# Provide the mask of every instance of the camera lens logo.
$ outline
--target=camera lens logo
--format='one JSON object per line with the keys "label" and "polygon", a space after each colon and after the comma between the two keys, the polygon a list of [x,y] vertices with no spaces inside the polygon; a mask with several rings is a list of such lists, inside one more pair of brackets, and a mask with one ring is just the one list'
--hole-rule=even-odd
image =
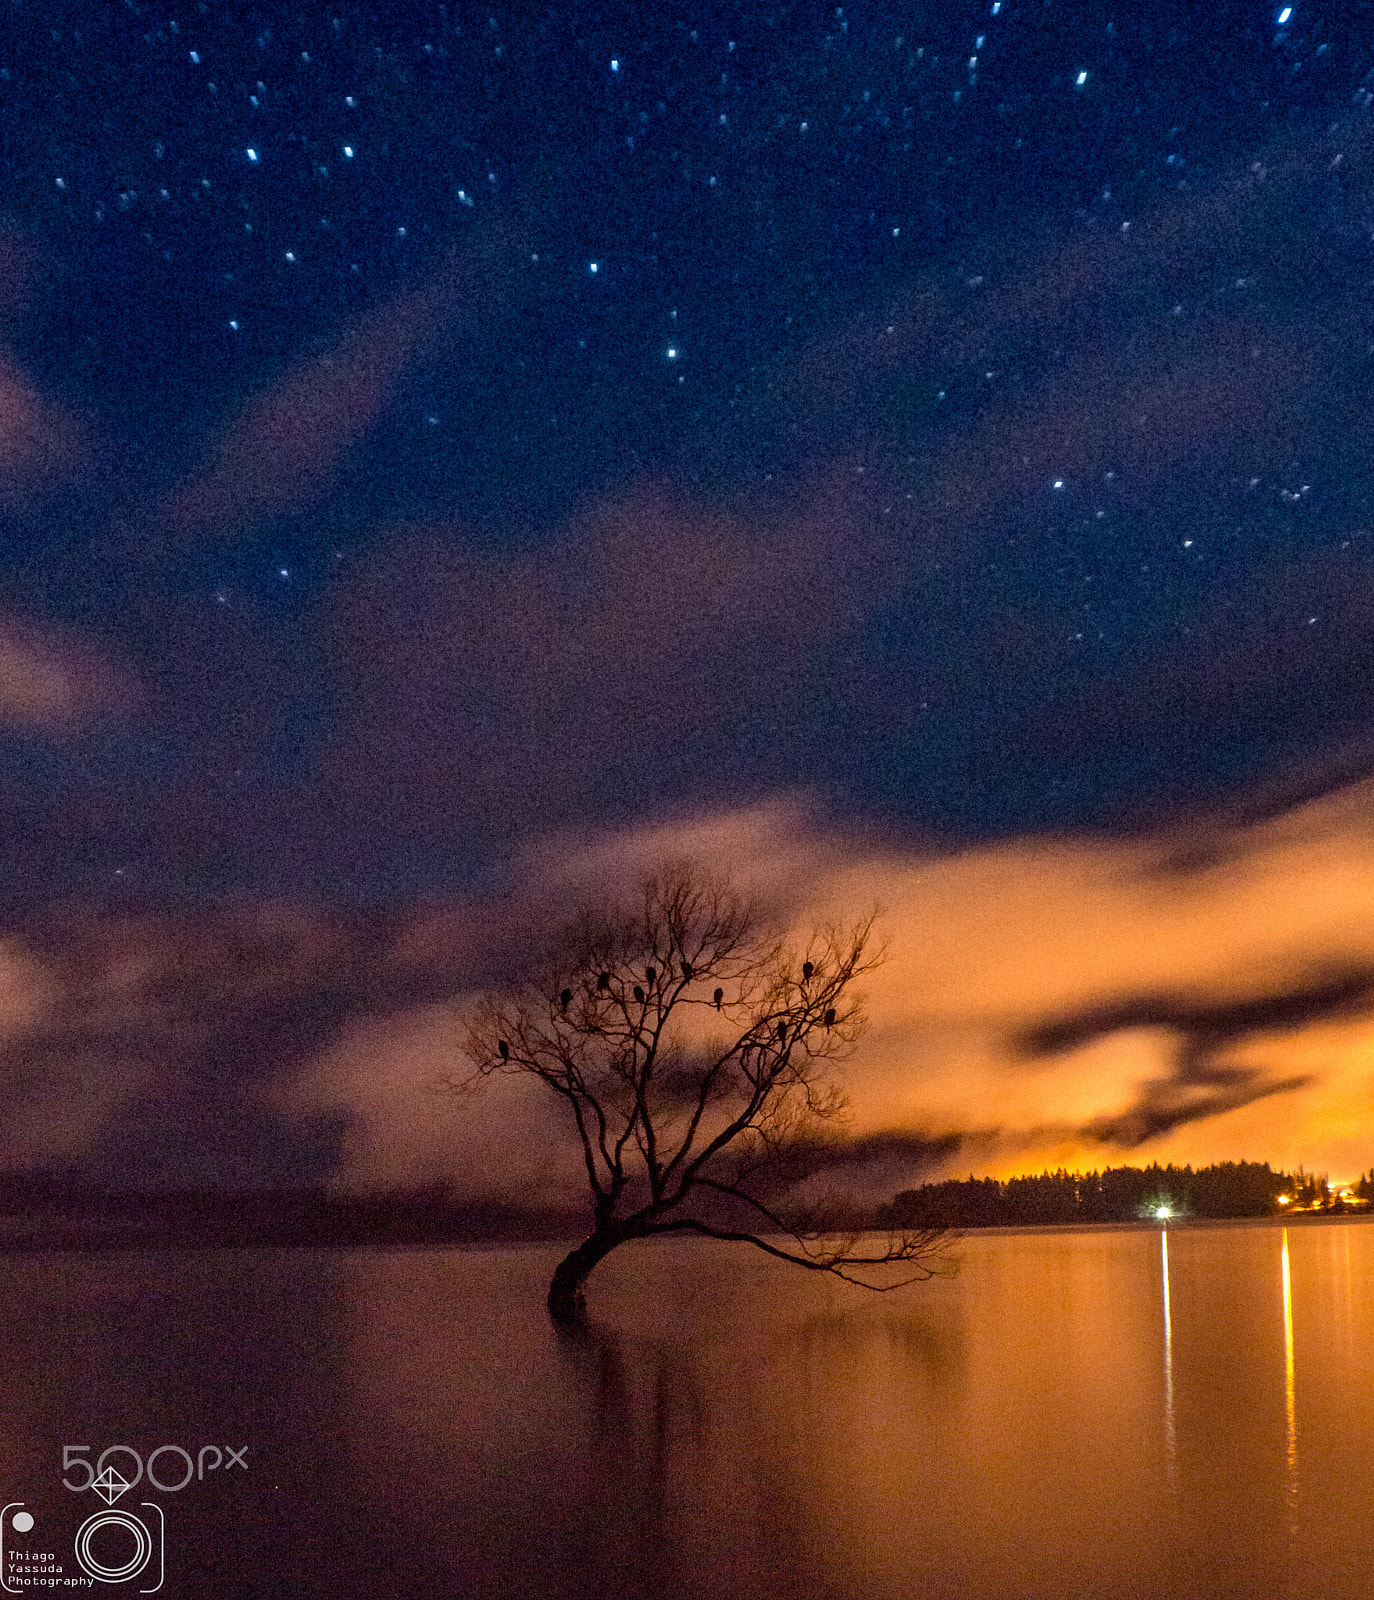
{"label": "camera lens logo", "polygon": [[[37,1589],[127,1585],[142,1595],[159,1594],[165,1583],[165,1517],[157,1502],[141,1501],[138,1513],[123,1507],[106,1506],[87,1516],[73,1532],[65,1518],[35,1517],[22,1502],[11,1502],[0,1511],[0,1591],[27,1595]],[[69,1538],[77,1569],[61,1553]]]}
{"label": "camera lens logo", "polygon": [[[130,1512],[110,1509],[94,1513],[81,1524],[74,1541],[74,1553],[81,1568],[91,1578],[107,1583],[124,1582],[142,1574],[153,1553],[153,1540],[145,1524]],[[132,1549],[121,1563],[109,1559],[130,1548],[128,1541],[117,1536],[112,1541],[108,1530],[119,1529],[133,1538]]]}

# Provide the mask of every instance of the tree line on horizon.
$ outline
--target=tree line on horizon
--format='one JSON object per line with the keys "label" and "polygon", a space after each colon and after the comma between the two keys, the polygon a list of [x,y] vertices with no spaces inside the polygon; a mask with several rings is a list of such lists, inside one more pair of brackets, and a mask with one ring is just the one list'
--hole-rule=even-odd
{"label": "tree line on horizon", "polygon": [[1222,1219],[1263,1217],[1293,1212],[1362,1210],[1374,1197],[1374,1169],[1344,1190],[1333,1189],[1325,1174],[1276,1171],[1267,1163],[1227,1161],[1200,1168],[1153,1163],[1143,1168],[1123,1166],[1084,1173],[1062,1169],[1003,1180],[988,1178],[949,1179],[898,1192],[879,1218],[881,1226],[965,1229],[974,1227],[1119,1222],[1155,1217]]}

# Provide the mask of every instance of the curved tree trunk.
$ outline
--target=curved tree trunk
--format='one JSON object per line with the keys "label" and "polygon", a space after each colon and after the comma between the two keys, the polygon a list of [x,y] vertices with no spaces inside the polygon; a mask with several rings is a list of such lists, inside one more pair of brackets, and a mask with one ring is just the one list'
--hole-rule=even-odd
{"label": "curved tree trunk", "polygon": [[584,1285],[591,1272],[602,1259],[629,1236],[618,1229],[600,1227],[577,1246],[561,1261],[552,1278],[547,1300],[548,1311],[555,1321],[565,1324],[579,1323],[585,1319]]}

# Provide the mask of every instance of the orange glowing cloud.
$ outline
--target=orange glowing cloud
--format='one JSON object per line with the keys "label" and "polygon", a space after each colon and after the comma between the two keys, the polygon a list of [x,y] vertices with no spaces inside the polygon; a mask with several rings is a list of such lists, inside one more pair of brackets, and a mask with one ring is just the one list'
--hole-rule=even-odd
{"label": "orange glowing cloud", "polygon": [[1344,1168],[1374,1162],[1369,1043],[1374,1033],[1374,841],[1374,785],[1362,784],[1267,822],[1233,830],[1209,864],[1179,868],[1171,838],[1118,842],[1030,840],[931,861],[855,861],[829,883],[819,903],[836,911],[880,896],[887,905],[893,959],[870,981],[874,1029],[855,1078],[856,1127],[917,1126],[936,1132],[983,1131],[972,1142],[980,1163],[1007,1172],[1037,1161],[1254,1159]]}
{"label": "orange glowing cloud", "polygon": [[[887,1188],[947,1170],[1009,1174],[1047,1164],[1246,1159],[1327,1169],[1345,1177],[1374,1161],[1374,784],[1368,782],[1260,823],[1233,827],[1203,865],[1180,866],[1174,837],[1126,841],[1029,839],[955,854],[885,848],[835,832],[791,801],[597,837],[551,839],[529,851],[512,895],[533,935],[577,897],[625,887],[667,855],[724,867],[794,928],[861,916],[881,903],[890,959],[865,981],[872,1027],[847,1071],[857,1165],[877,1153]],[[345,1182],[405,1181],[445,1173],[463,1186],[504,1185],[503,1170],[577,1187],[574,1168],[561,1162],[553,1107],[477,1100],[448,1105],[440,1081],[452,1069],[461,995],[445,1007],[362,1027],[304,1070],[289,1091],[297,1107],[345,1109],[353,1125]],[[506,935],[520,917],[505,905]]]}

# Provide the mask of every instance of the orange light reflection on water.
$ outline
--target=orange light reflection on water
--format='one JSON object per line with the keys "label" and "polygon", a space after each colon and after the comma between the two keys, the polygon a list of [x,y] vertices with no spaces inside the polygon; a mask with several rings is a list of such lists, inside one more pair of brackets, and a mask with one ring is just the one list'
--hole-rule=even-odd
{"label": "orange light reflection on water", "polygon": [[1172,1338],[1168,1241],[1167,1228],[1161,1228],[1161,1256],[1163,1297],[1165,1396],[1165,1425],[1166,1473],[1171,1492],[1176,1489],[1177,1456],[1174,1406]]}
{"label": "orange light reflection on water", "polygon": [[1291,1534],[1296,1531],[1298,1495],[1295,1366],[1290,1262],[1288,1232],[1286,1226],[1282,1231],[1281,1266],[1284,1331],[1286,1428],[1286,1494]]}

